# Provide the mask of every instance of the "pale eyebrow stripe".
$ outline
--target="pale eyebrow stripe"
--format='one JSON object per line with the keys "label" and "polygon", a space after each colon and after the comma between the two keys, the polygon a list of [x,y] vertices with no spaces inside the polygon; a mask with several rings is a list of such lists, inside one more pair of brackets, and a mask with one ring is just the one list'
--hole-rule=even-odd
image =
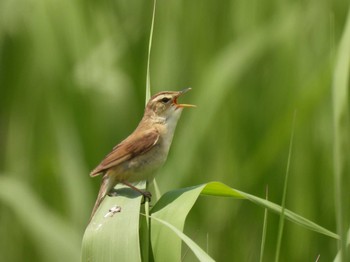
{"label": "pale eyebrow stripe", "polygon": [[152,99],[152,102],[160,100],[166,97],[166,98],[170,98],[169,95],[170,94],[164,94],[160,95]]}

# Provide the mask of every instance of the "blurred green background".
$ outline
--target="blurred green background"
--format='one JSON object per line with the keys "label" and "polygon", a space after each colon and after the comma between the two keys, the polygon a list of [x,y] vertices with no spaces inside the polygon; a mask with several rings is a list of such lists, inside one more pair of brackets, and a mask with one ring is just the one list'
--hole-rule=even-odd
{"label": "blurred green background", "polygon": [[[281,203],[293,117],[296,110],[295,134],[286,206],[291,210],[331,230],[336,232],[333,190],[331,82],[334,60],[350,3],[345,0],[277,1],[238,0],[164,1],[158,0],[151,60],[152,93],[165,90],[178,90],[190,86],[194,89],[181,100],[198,105],[197,109],[184,111],[175,136],[167,164],[159,173],[157,180],[162,192],[212,181],[221,181],[234,188],[263,197],[268,186],[270,201]],[[152,11],[152,1],[0,0],[0,252],[2,261],[79,261],[81,241],[101,180],[89,178],[89,173],[113,146],[132,132],[143,115],[148,42]],[[257,261],[259,257],[264,210],[245,201],[202,197],[188,218],[186,233],[219,261]],[[282,240],[281,261],[315,261],[319,254],[322,261],[331,261],[337,253],[336,241],[287,222]],[[278,216],[270,214],[268,222],[265,261],[271,261],[275,255],[278,224]],[[188,252],[183,261],[193,261],[194,257]]]}

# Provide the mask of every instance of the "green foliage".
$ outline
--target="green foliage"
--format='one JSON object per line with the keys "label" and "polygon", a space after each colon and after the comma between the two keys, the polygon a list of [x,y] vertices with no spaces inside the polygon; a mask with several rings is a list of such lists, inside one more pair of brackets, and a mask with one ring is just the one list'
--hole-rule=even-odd
{"label": "green foliage", "polygon": [[[117,197],[107,197],[105,201],[101,204],[100,208],[89,225],[84,235],[83,244],[82,261],[141,261],[141,256],[139,232],[139,217],[141,196],[136,192],[119,185],[115,188],[121,190],[126,193],[122,193]],[[120,212],[114,213],[109,210],[113,207],[119,207],[121,208]]]}
{"label": "green foliage", "polygon": [[[191,249],[200,261],[214,261],[206,253],[189,238],[182,233],[185,223],[186,218],[200,195],[201,194],[209,196],[223,196],[249,200],[256,204],[260,205],[271,211],[281,214],[282,210],[287,219],[306,228],[333,238],[338,239],[337,235],[298,215],[282,207],[268,201],[246,193],[236,190],[218,182],[213,182],[203,185],[171,191],[164,194],[151,210],[151,245],[153,257],[144,259],[144,261],[152,260],[159,261],[181,261],[181,240],[183,240]],[[135,192],[125,187],[119,186],[116,189],[119,197],[113,197],[105,201],[88,227],[84,235],[82,257],[84,261],[113,261],[117,260],[126,261],[141,261],[141,254],[139,248],[138,221],[140,206],[140,196],[136,198]],[[121,207],[121,211],[115,214],[111,215],[110,208],[116,206]],[[145,248],[145,244],[141,241],[141,248]],[[115,231],[115,235],[110,233]]]}
{"label": "green foliage", "polygon": [[[133,215],[131,229],[121,226],[125,208],[110,219],[113,232],[105,235],[117,242],[119,230],[135,238],[133,244],[136,259],[152,255],[155,239],[153,226],[167,229],[177,245],[162,252],[177,252],[181,247],[183,261],[197,261],[196,255],[179,244],[180,237],[202,254],[200,249],[218,261],[257,261],[260,255],[264,210],[232,198],[198,197],[187,216],[183,235],[180,228],[162,217],[155,217],[156,211],[167,197],[188,187],[218,180],[229,186],[214,184],[203,193],[246,198],[279,214],[280,207],[272,203],[281,203],[293,111],[298,110],[286,201],[286,218],[304,226],[285,222],[279,261],[315,261],[319,254],[322,261],[332,261],[342,246],[343,258],[346,254],[345,244],[349,239],[349,200],[346,187],[349,183],[348,141],[349,38],[347,16],[350,4],[345,0],[301,1],[257,1],[253,0],[191,1],[170,0],[157,2],[150,67],[153,93],[163,90],[180,90],[191,85],[193,89],[184,99],[198,106],[195,110],[185,110],[176,132],[168,161],[157,178],[161,192],[167,192],[148,213],[157,220]],[[110,149],[134,129],[141,117],[144,108],[147,55],[153,3],[146,1],[40,1],[0,0],[0,249],[1,259],[5,261],[77,261],[81,250],[81,242],[100,182],[99,178],[91,179],[88,174]],[[264,261],[271,261],[275,256],[278,231],[278,216],[269,214],[264,245]],[[97,219],[102,218],[115,201],[129,201],[128,198],[107,198]],[[324,227],[336,231],[340,238],[338,247],[335,239],[314,232],[320,232],[333,237],[337,237]],[[256,196],[262,196],[267,184],[269,188],[269,202]],[[178,198],[164,206],[167,210]],[[136,221],[141,221],[140,235]],[[139,205],[140,199],[129,199]],[[131,209],[137,215],[139,207]]]}

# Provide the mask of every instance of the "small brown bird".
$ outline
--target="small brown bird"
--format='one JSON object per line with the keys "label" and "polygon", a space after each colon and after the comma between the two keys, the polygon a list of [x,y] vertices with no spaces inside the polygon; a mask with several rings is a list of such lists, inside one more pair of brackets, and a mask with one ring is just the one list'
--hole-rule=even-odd
{"label": "small brown bird", "polygon": [[102,201],[109,192],[113,189],[116,184],[121,183],[139,192],[146,198],[150,199],[151,196],[149,192],[140,190],[131,184],[132,183],[146,180],[150,181],[154,178],[155,172],[166,161],[169,150],[177,123],[184,107],[195,107],[194,105],[186,104],[177,104],[177,98],[191,89],[190,87],[181,91],[165,91],[152,96],[146,106],[143,118],[133,133],[120,143],[114,147],[112,151],[104,159],[90,174],[92,177],[103,174],[102,182],[100,188],[90,219],[91,220]]}

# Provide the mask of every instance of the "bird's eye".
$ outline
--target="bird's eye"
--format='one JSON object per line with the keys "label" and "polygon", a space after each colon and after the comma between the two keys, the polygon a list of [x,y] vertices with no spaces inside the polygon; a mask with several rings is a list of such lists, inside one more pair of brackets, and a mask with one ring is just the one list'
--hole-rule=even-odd
{"label": "bird's eye", "polygon": [[165,97],[161,99],[161,102],[166,103],[170,101],[170,98]]}

